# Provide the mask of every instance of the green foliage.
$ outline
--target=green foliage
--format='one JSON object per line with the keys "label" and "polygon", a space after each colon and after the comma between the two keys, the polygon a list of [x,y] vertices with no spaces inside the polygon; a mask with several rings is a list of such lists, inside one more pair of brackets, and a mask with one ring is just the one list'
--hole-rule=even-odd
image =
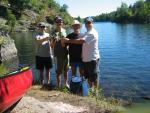
{"label": "green foliage", "polygon": [[63,18],[64,24],[68,24],[66,25],[71,24],[72,20],[72,17],[66,12],[61,12],[63,13],[58,14]]}
{"label": "green foliage", "polygon": [[130,17],[132,14],[132,13],[128,7],[127,4],[123,3],[122,3],[121,7],[117,9],[115,16],[115,21],[118,22],[124,22],[124,23],[129,21]]}
{"label": "green foliage", "polygon": [[[63,18],[64,24],[71,24],[72,20],[72,18],[69,14],[67,10],[68,6],[65,4],[62,6],[61,6],[56,2],[53,0],[32,0],[32,6],[35,7],[34,10],[38,12],[39,13],[41,18],[43,17],[41,16],[46,17],[47,22],[52,23],[50,24],[54,24],[54,18],[57,16],[61,16]],[[45,13],[44,15],[44,9],[45,11],[46,12],[47,12],[47,14]],[[39,8],[38,10],[37,8],[38,6]],[[49,7],[49,11],[48,9]]]}
{"label": "green foliage", "polygon": [[67,12],[68,6],[66,4],[62,4],[64,5],[60,8],[60,12]]}
{"label": "green foliage", "polygon": [[6,12],[7,8],[3,6],[0,6],[0,16],[5,18],[7,16],[5,12]]}
{"label": "green foliage", "polygon": [[[28,13],[28,10],[32,10],[33,11],[39,15],[35,20],[35,22],[44,21],[45,21],[45,16],[47,21],[47,17],[49,21],[47,22],[53,23],[54,19],[57,16],[61,16],[63,19],[65,24],[70,24],[72,22],[72,18],[69,14],[67,10],[68,6],[65,4],[62,6],[61,6],[54,0],[1,0],[0,2],[6,1],[5,2],[5,6],[1,8],[0,6],[0,13],[2,8],[3,8],[3,11],[7,8],[12,11],[11,16],[9,12],[7,13],[9,13],[9,17],[7,17],[8,15],[7,16],[3,15],[2,16],[6,18],[10,18],[7,20],[10,20],[15,21],[14,15],[13,17],[12,15],[13,13],[18,20],[23,14],[28,15],[28,14],[24,13],[27,11]],[[9,26],[11,24],[9,23],[14,24],[8,21],[8,22]],[[9,2],[9,6],[7,5]],[[6,11],[5,11],[6,13],[8,12]]]}
{"label": "green foliage", "polygon": [[26,8],[27,8],[30,2],[30,0],[8,0],[9,3],[11,7],[21,12]]}
{"label": "green foliage", "polygon": [[84,21],[79,15],[77,18],[74,18],[77,20],[81,23],[85,22]]}
{"label": "green foliage", "polygon": [[117,10],[108,14],[102,14],[98,16],[93,17],[94,19],[94,21],[110,21],[122,23],[130,23],[128,22],[137,23],[150,23],[150,0],[145,0],[147,1],[141,0],[137,1],[136,3],[134,3],[133,7],[131,4],[128,8],[127,4],[123,3],[122,3],[120,7],[117,8]]}
{"label": "green foliage", "polygon": [[13,31],[14,28],[16,23],[16,19],[15,15],[12,14],[11,10],[7,10],[7,20],[6,24],[10,26],[11,27],[10,31]]}
{"label": "green foliage", "polygon": [[53,0],[47,0],[48,4],[47,2],[49,8],[52,9],[57,10],[55,11],[59,11],[61,7],[60,5]]}

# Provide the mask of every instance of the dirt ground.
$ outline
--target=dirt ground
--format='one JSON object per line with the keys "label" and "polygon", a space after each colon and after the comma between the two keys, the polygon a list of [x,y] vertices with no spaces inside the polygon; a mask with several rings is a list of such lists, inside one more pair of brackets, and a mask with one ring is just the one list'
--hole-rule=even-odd
{"label": "dirt ground", "polygon": [[12,112],[13,113],[110,113],[118,110],[115,109],[119,109],[115,106],[112,106],[109,102],[109,105],[105,99],[102,99],[102,101],[97,100],[96,98],[86,97],[79,96],[71,94],[66,90],[56,90],[43,87],[39,85],[33,85],[16,107]]}

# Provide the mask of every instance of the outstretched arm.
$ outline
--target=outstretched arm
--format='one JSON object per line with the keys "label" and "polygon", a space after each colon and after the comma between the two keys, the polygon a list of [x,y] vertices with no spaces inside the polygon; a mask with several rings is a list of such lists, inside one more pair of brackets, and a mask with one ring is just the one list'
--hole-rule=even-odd
{"label": "outstretched arm", "polygon": [[76,39],[74,39],[62,38],[64,39],[60,40],[64,43],[68,43],[77,44],[82,44],[86,41],[82,38]]}
{"label": "outstretched arm", "polygon": [[45,41],[48,41],[49,39],[49,37],[45,37],[47,38],[40,39],[36,39],[37,44],[40,45]]}

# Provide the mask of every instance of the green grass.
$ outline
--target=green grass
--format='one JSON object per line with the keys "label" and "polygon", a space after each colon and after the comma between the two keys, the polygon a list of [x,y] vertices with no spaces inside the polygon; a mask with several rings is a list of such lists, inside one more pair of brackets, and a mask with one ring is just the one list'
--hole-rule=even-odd
{"label": "green grass", "polygon": [[89,96],[87,98],[89,102],[94,104],[95,102],[95,105],[100,107],[101,108],[106,109],[109,111],[107,112],[116,113],[120,113],[124,111],[126,109],[123,107],[126,103],[127,104],[129,103],[122,100],[116,99],[112,97],[110,97],[108,98],[103,95],[103,90],[101,89],[97,90],[99,91],[94,90],[96,91],[91,91],[91,89],[89,89],[89,93],[88,94]]}
{"label": "green grass", "polygon": [[[106,110],[107,108],[108,112],[115,113],[120,113],[126,110],[125,109],[123,106],[124,104],[128,104],[129,103],[121,100],[118,100],[112,97],[110,98],[106,98],[103,94],[103,93],[102,89],[97,90],[99,91],[94,90],[96,91],[91,91],[91,89],[89,89],[88,95],[87,97],[83,97],[87,102],[92,104],[100,108]],[[54,90],[60,91],[66,93],[70,93],[68,89],[64,87],[65,88],[57,88]],[[81,94],[78,95],[81,96]]]}

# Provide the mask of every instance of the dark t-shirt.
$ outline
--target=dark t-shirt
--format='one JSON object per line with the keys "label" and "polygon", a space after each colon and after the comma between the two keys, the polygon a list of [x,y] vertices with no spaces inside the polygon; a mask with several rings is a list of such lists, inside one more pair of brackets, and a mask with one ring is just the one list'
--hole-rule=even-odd
{"label": "dark t-shirt", "polygon": [[[75,63],[82,62],[82,44],[67,44],[69,45],[69,49],[70,63]],[[72,39],[76,39],[80,38],[80,34],[79,34],[72,33],[68,35],[67,38]]]}
{"label": "dark t-shirt", "polygon": [[52,31],[51,35],[52,33],[53,37],[54,35],[56,39],[58,39],[56,42],[54,49],[54,56],[58,58],[66,58],[68,54],[68,50],[67,47],[68,46],[62,47],[60,39],[63,37],[66,37],[66,33],[65,28],[64,30],[62,27],[61,32],[57,32],[56,30]]}

